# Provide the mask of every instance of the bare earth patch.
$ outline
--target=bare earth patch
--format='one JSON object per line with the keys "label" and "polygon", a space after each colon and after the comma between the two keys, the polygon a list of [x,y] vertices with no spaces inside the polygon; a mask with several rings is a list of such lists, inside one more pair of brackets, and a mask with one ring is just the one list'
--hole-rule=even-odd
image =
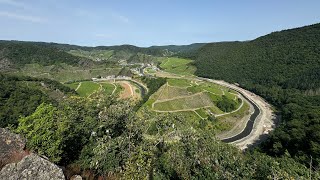
{"label": "bare earth patch", "polygon": [[118,84],[122,86],[124,90],[120,93],[119,97],[121,98],[119,99],[125,99],[132,98],[133,96],[134,91],[130,83],[125,81],[119,81]]}

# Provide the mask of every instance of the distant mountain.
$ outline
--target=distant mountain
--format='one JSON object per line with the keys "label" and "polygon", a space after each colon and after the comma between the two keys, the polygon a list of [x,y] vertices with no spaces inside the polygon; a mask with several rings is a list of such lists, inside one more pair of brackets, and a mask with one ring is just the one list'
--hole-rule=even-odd
{"label": "distant mountain", "polygon": [[206,44],[207,43],[193,43],[195,44],[185,45],[175,45],[159,46],[151,46],[150,49],[158,49],[167,50],[175,53],[179,53],[192,51],[197,50]]}
{"label": "distant mountain", "polygon": [[[85,56],[78,56],[69,52],[72,50],[79,50],[89,52],[88,54],[93,51],[97,52],[106,50],[111,52],[110,60],[113,61],[124,60],[128,60],[133,62],[137,62],[150,61],[150,56],[167,56],[173,54],[167,50],[156,48],[144,48],[131,45],[109,46],[104,46],[90,47],[56,43],[36,42],[12,41],[0,41],[0,70],[13,69],[21,67],[26,64],[37,63],[41,65],[51,65],[55,64],[64,63],[71,65],[78,66],[91,66],[94,62],[89,58]],[[140,56],[145,58],[140,59],[139,60]]]}

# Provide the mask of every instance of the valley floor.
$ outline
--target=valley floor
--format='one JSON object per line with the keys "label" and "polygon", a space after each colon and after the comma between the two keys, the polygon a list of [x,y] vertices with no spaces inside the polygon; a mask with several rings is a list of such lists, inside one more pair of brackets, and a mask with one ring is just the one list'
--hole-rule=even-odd
{"label": "valley floor", "polygon": [[[248,125],[248,122],[250,118],[254,113],[253,103],[258,108],[259,112],[253,123],[253,126],[248,135],[240,139],[234,141],[229,143],[233,144],[243,150],[263,140],[263,137],[270,133],[275,127],[275,123],[277,118],[272,109],[271,110],[271,105],[267,103],[264,99],[251,92],[232,84],[222,81],[215,80],[203,78],[192,76],[183,76],[170,73],[170,72],[159,71],[155,72],[156,76],[171,78],[186,79],[193,81],[203,80],[217,84],[234,90],[238,92],[243,96],[247,98],[250,101],[245,101],[250,104],[249,114],[245,116],[240,120],[234,126],[231,130],[217,135],[218,138],[222,140],[230,138],[238,135],[244,131]],[[221,116],[220,114],[216,116]]]}

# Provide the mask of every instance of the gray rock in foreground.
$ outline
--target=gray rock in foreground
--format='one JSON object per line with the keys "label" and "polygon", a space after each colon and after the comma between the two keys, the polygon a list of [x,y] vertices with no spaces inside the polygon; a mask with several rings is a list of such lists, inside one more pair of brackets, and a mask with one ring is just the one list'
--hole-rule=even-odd
{"label": "gray rock in foreground", "polygon": [[0,172],[0,180],[18,180],[22,179],[31,180],[65,180],[65,177],[62,170],[56,165],[47,160],[44,159],[35,154],[31,154],[29,155],[24,157],[20,162],[16,163],[7,164]]}
{"label": "gray rock in foreground", "polygon": [[25,143],[26,143],[25,139],[20,136],[20,135],[12,133],[8,130],[6,129],[0,128],[0,162],[3,164],[11,163],[11,162],[22,159],[22,158],[24,155],[24,151]]}

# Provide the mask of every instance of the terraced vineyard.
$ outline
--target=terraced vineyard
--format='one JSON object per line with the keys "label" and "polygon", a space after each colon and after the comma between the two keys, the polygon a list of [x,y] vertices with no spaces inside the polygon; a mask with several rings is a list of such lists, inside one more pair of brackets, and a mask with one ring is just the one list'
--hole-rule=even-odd
{"label": "terraced vineyard", "polygon": [[[211,83],[198,80],[180,79],[168,79],[166,84],[162,86],[159,90],[150,97],[146,104],[152,111],[159,113],[169,112],[172,113],[177,113],[177,112],[189,114],[190,112],[195,114],[198,119],[204,119],[210,117],[214,118],[218,117],[222,117],[231,113],[235,113],[240,110],[244,103],[242,101],[238,93],[227,88],[216,84]],[[234,103],[235,105],[233,110],[225,112],[218,107],[223,99],[227,99]]]}
{"label": "terraced vineyard", "polygon": [[159,102],[155,103],[153,109],[156,111],[161,112],[167,112],[176,111],[174,112],[180,111],[184,111],[191,110],[191,111],[195,109],[209,107],[214,106],[214,105],[209,96],[205,93],[201,93],[203,92],[192,95],[183,97],[180,97],[176,98],[169,100],[171,99],[161,102]]}

